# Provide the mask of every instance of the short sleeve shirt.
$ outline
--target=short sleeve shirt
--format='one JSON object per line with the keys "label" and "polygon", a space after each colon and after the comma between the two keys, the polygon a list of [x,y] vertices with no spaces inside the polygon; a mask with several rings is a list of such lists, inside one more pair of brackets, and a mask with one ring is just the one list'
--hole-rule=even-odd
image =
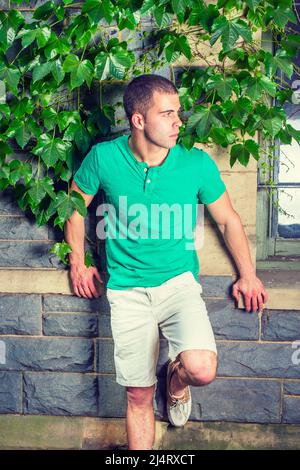
{"label": "short sleeve shirt", "polygon": [[129,135],[123,135],[112,140],[94,145],[75,174],[74,179],[78,186],[84,193],[95,195],[101,188],[104,192],[105,200],[101,207],[97,207],[97,215],[103,216],[97,224],[97,236],[105,240],[105,245],[109,278],[107,286],[112,289],[127,289],[131,287],[151,287],[159,285],[174,276],[190,270],[197,280],[200,268],[194,240],[196,230],[199,225],[199,213],[203,217],[203,206],[214,202],[225,192],[226,188],[216,164],[209,154],[195,147],[188,151],[180,143],[171,148],[163,162],[156,166],[149,166],[147,162],[138,161],[132,152],[128,143]]}

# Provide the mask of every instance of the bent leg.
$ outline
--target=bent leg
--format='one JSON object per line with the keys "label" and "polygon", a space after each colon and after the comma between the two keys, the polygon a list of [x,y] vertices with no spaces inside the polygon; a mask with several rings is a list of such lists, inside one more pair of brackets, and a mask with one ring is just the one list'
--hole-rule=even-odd
{"label": "bent leg", "polygon": [[216,378],[217,362],[217,356],[215,352],[207,350],[188,350],[180,353],[178,356],[180,363],[173,374],[171,381],[170,389],[171,395],[180,396],[184,393],[184,389],[187,385],[200,386],[206,385],[212,382]]}

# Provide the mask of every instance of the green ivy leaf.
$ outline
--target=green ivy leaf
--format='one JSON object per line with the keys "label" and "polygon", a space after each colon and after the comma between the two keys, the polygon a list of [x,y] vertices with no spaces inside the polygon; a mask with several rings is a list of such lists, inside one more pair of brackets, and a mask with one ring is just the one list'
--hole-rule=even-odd
{"label": "green ivy leaf", "polygon": [[253,157],[257,160],[259,159],[259,147],[258,143],[251,139],[249,139],[245,141],[245,147]]}
{"label": "green ivy leaf", "polygon": [[52,61],[51,72],[52,74],[58,86],[63,80],[65,76],[65,73],[63,69],[62,64],[60,59],[58,59],[53,62]]}
{"label": "green ivy leaf", "polygon": [[9,106],[6,104],[0,104],[0,112],[4,117],[9,118],[10,116],[11,111]]}
{"label": "green ivy leaf", "polygon": [[269,52],[265,52],[265,60],[264,65],[265,63],[266,74],[270,77],[274,76],[279,69],[284,72],[289,79],[290,79],[293,73],[293,65],[290,58],[285,50],[279,49],[274,56]]}
{"label": "green ivy leaf", "polygon": [[238,128],[242,127],[245,123],[249,115],[253,110],[253,105],[250,99],[242,97],[235,101],[230,100],[226,101],[222,104],[222,107],[226,113],[230,115],[230,122],[233,127]]}
{"label": "green ivy leaf", "polygon": [[273,18],[274,22],[277,26],[283,30],[287,24],[289,22],[293,22],[291,23],[297,24],[297,19],[290,7],[279,6],[275,9],[272,8],[274,7],[268,7],[266,11],[270,18]]}
{"label": "green ivy leaf", "polygon": [[103,51],[98,54],[95,59],[95,76],[100,80],[104,80],[111,76],[112,76],[121,80],[124,76],[127,68],[130,68],[133,62],[129,52],[125,51],[121,48],[112,48],[112,53],[107,53]]}
{"label": "green ivy leaf", "polygon": [[113,16],[113,3],[109,0],[87,0],[84,4],[82,8],[82,12],[87,14],[91,24],[99,24],[100,20],[104,18],[109,24],[112,22]]}
{"label": "green ivy leaf", "polygon": [[263,125],[264,127],[269,133],[272,137],[275,137],[281,129],[282,127],[282,120],[278,117],[273,117],[273,118],[265,120],[264,119]]}
{"label": "green ivy leaf", "polygon": [[88,267],[95,266],[95,262],[93,256],[91,252],[87,250],[85,253],[85,266]]}
{"label": "green ivy leaf", "polygon": [[2,141],[0,141],[0,158],[4,157],[13,153],[13,149],[6,143]]}
{"label": "green ivy leaf", "polygon": [[4,68],[0,69],[0,79],[3,79],[5,82],[8,90],[13,92],[17,97],[18,95],[18,86],[21,76],[21,75],[19,71],[15,66],[12,65],[8,68]]}
{"label": "green ivy leaf", "polygon": [[43,110],[41,116],[44,121],[44,127],[45,127],[47,131],[51,130],[56,126],[58,118],[57,113],[53,108],[50,107]]}
{"label": "green ivy leaf", "polygon": [[26,114],[30,114],[30,116],[33,112],[34,108],[33,101],[26,97],[16,101],[12,106],[11,104],[11,110],[15,118],[19,119],[23,118]]}
{"label": "green ivy leaf", "polygon": [[293,138],[300,144],[300,130],[298,130],[294,128],[289,124],[287,124],[286,128],[288,132],[292,137]]}
{"label": "green ivy leaf", "polygon": [[144,2],[143,0],[140,11],[141,15],[145,15],[145,13],[151,9],[155,4],[154,0],[145,0]]}
{"label": "green ivy leaf", "polygon": [[255,11],[259,4],[260,4],[261,0],[245,0],[246,3],[251,10]]}
{"label": "green ivy leaf", "polygon": [[205,5],[199,2],[193,4],[191,12],[188,19],[188,24],[191,26],[200,24],[206,31],[211,32],[213,23],[215,19],[219,17],[218,8],[214,5],[211,4]]}
{"label": "green ivy leaf", "polygon": [[50,253],[54,254],[59,258],[61,262],[67,265],[69,265],[69,261],[68,254],[72,252],[72,249],[68,243],[63,240],[61,243],[58,242],[54,244],[50,251]]}
{"label": "green ivy leaf", "polygon": [[43,48],[48,42],[50,38],[51,34],[51,30],[49,27],[45,26],[38,29],[36,37],[38,46],[39,48]]}
{"label": "green ivy leaf", "polygon": [[58,124],[60,132],[61,132],[67,128],[71,123],[78,125],[81,121],[80,115],[78,111],[61,111],[58,115]]}
{"label": "green ivy leaf", "polygon": [[240,19],[228,20],[225,16],[221,16],[215,20],[212,27],[212,35],[210,41],[211,45],[215,44],[215,43],[221,35],[221,40],[223,47],[224,51],[230,50],[234,47],[236,42],[240,36],[247,42],[252,42],[252,34],[246,22]]}
{"label": "green ivy leaf", "polygon": [[40,63],[35,66],[33,70],[33,83],[34,83],[39,80],[41,80],[51,72],[52,68],[52,63],[50,62],[46,62],[44,63]]}
{"label": "green ivy leaf", "polygon": [[153,15],[157,24],[159,27],[160,28],[166,28],[171,24],[172,20],[172,16],[171,14],[166,12],[164,5],[157,7],[153,10]]}
{"label": "green ivy leaf", "polygon": [[76,145],[80,151],[84,154],[88,151],[90,145],[91,139],[85,127],[81,122],[77,127],[76,131],[74,136]]}
{"label": "green ivy leaf", "polygon": [[19,31],[16,37],[19,38],[17,39],[22,38],[22,48],[26,48],[27,47],[35,41],[38,32],[37,23],[34,23],[30,25],[27,25],[22,29]]}
{"label": "green ivy leaf", "polygon": [[10,138],[14,137],[16,140],[18,144],[22,149],[26,146],[30,139],[31,135],[31,133],[27,125],[27,121],[19,121],[15,120],[17,121],[13,121],[6,133],[6,136]]}
{"label": "green ivy leaf", "polygon": [[36,19],[40,19],[45,20],[52,16],[54,14],[56,6],[53,0],[46,2],[35,10],[33,16]]}
{"label": "green ivy leaf", "polygon": [[63,228],[65,221],[69,219],[76,209],[79,213],[79,214],[85,217],[87,213],[85,202],[81,194],[75,191],[72,191],[68,194],[63,191],[59,191],[56,196],[55,200],[50,203],[48,210],[50,214],[57,211],[58,215],[54,221],[54,225],[59,225],[60,228]]}
{"label": "green ivy leaf", "polygon": [[139,11],[137,11],[133,12],[130,8],[126,8],[123,12],[118,11],[117,15],[117,19],[118,29],[121,31],[126,28],[130,30],[135,30],[140,20],[140,15]]}
{"label": "green ivy leaf", "polygon": [[91,84],[94,72],[94,68],[91,62],[87,60],[80,61],[78,57],[71,53],[66,59],[63,64],[63,71],[71,73],[71,90],[82,85],[86,81],[89,87]]}
{"label": "green ivy leaf", "polygon": [[19,28],[24,22],[24,18],[21,13],[17,10],[11,10],[7,13],[3,12],[5,11],[0,11],[0,46],[1,44],[5,52],[13,43],[16,37],[17,32]]}
{"label": "green ivy leaf", "polygon": [[246,167],[249,161],[250,155],[250,153],[244,145],[240,144],[236,144],[232,146],[230,153],[231,157],[230,158],[230,166],[232,167],[236,161],[237,160],[244,166]]}
{"label": "green ivy leaf", "polygon": [[280,140],[280,143],[288,145],[292,143],[292,136],[288,133],[286,129],[281,129],[277,135],[276,137]]}
{"label": "green ivy leaf", "polygon": [[241,90],[243,95],[247,95],[250,98],[255,101],[259,99],[264,93],[266,93],[274,97],[276,94],[276,84],[267,77],[263,75],[262,77],[252,77],[244,79],[240,84]]}
{"label": "green ivy leaf", "polygon": [[215,90],[223,100],[226,100],[232,96],[233,90],[238,97],[239,91],[239,85],[236,79],[231,77],[224,77],[221,74],[217,74],[207,80],[206,87],[207,91],[211,90]]}
{"label": "green ivy leaf", "polygon": [[12,160],[9,164],[10,171],[9,178],[9,182],[13,187],[20,179],[24,179],[26,185],[27,184],[32,180],[32,168],[30,164],[25,162],[22,162],[18,160]]}
{"label": "green ivy leaf", "polygon": [[68,142],[64,142],[62,139],[58,138],[51,137],[46,134],[42,134],[39,138],[36,146],[32,149],[32,153],[41,157],[47,167],[48,168],[54,166],[58,160],[65,161],[67,152],[70,150],[71,144]]}
{"label": "green ivy leaf", "polygon": [[229,145],[234,143],[236,138],[235,134],[230,130],[232,129],[219,128],[215,128],[211,131],[210,135],[213,140],[218,144],[224,147],[226,147]]}
{"label": "green ivy leaf", "polygon": [[290,34],[284,39],[282,39],[280,44],[282,48],[284,48],[291,57],[296,56],[298,50],[300,46],[300,36],[295,34]]}
{"label": "green ivy leaf", "polygon": [[224,123],[222,122],[219,108],[215,104],[210,107],[199,106],[197,110],[188,120],[186,127],[186,131],[191,134],[195,129],[199,139],[203,140],[207,138],[210,132],[213,127],[224,127]]}

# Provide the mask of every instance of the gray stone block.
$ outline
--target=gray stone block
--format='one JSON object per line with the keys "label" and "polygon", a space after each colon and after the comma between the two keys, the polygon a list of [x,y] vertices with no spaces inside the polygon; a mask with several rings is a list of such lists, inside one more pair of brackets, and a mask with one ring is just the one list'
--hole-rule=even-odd
{"label": "gray stone block", "polygon": [[266,340],[279,341],[289,341],[300,340],[300,311],[292,311],[270,310],[267,315],[265,311],[262,316],[262,339]]}
{"label": "gray stone block", "polygon": [[0,297],[0,334],[38,335],[41,331],[41,296],[37,295],[2,295]]}
{"label": "gray stone block", "polygon": [[193,405],[191,420],[209,420],[262,423],[276,423],[280,422],[280,400],[281,386],[279,381],[249,380],[225,380],[219,379],[204,387],[192,387]]}
{"label": "gray stone block", "polygon": [[16,200],[14,199],[13,192],[8,189],[0,193],[0,215],[20,215],[20,216],[24,215],[24,213],[19,207]]}
{"label": "gray stone block", "polygon": [[300,397],[300,382],[299,380],[297,381],[284,381],[284,386],[283,393],[289,395],[299,395]]}
{"label": "gray stone block", "polygon": [[39,227],[35,221],[28,219],[24,217],[12,217],[0,216],[0,239],[7,240],[13,239],[18,240],[47,240],[48,236],[48,230],[47,226],[43,226]]}
{"label": "gray stone block", "polygon": [[108,315],[100,314],[98,320],[98,336],[102,338],[110,338],[112,337],[111,324],[111,319],[110,315]]}
{"label": "gray stone block", "polygon": [[0,241],[0,267],[14,267],[51,268],[55,267],[56,268],[65,269],[64,265],[59,261],[56,255],[50,253],[53,243],[44,242],[44,243],[36,241],[32,242],[15,242]]}
{"label": "gray stone block", "polygon": [[298,424],[300,423],[300,397],[284,397],[283,404],[283,414],[282,421],[283,423]]}
{"label": "gray stone block", "polygon": [[124,417],[126,413],[126,388],[116,383],[116,379],[115,375],[98,375],[99,399],[99,409],[98,416],[100,417],[107,418]]}
{"label": "gray stone block", "polygon": [[243,340],[255,340],[259,338],[259,321],[257,313],[248,313],[245,311],[240,309],[236,309],[232,301],[225,299],[206,299],[206,306],[216,339],[223,339],[232,340],[236,339]]}
{"label": "gray stone block", "polygon": [[292,359],[293,350],[290,344],[274,344],[251,342],[244,343],[234,342],[217,342],[218,354],[218,376],[245,377],[300,378],[300,365],[293,364]]}
{"label": "gray stone block", "polygon": [[[97,240],[96,239],[96,224],[95,215],[96,209],[92,212],[90,208],[94,201],[93,199],[91,206],[90,204],[89,209],[90,214],[84,219],[85,225],[85,232],[86,236],[90,238],[93,241]],[[64,238],[64,234],[62,230],[60,230],[58,226],[48,226],[48,236],[49,240],[53,240],[53,242],[61,242]]]}
{"label": "gray stone block", "polygon": [[98,373],[111,373],[115,374],[114,355],[114,344],[112,339],[97,339],[96,342],[96,369]]}
{"label": "gray stone block", "polygon": [[[192,409],[190,421],[222,421],[263,423],[280,423],[280,381],[272,381],[249,379],[245,380],[241,379],[217,379],[208,385],[200,387],[191,387],[192,399]],[[161,418],[167,419],[165,404],[165,397],[166,393],[165,378],[160,378],[155,400],[156,404],[156,414]]]}
{"label": "gray stone block", "polygon": [[225,297],[223,298],[230,297],[231,299],[231,287],[233,283],[233,279],[232,276],[206,276],[208,275],[202,276],[201,273],[198,277],[199,283],[201,284],[203,291],[203,297]]}
{"label": "gray stone block", "polygon": [[[104,294],[97,299],[96,298],[90,299],[81,298],[74,295],[62,295],[45,295],[43,299],[43,307],[45,312],[82,312],[101,313],[105,312],[109,313],[110,309],[108,301],[106,295]],[[102,273],[100,274],[103,280]]]}
{"label": "gray stone block", "polygon": [[52,313],[50,314],[45,314],[43,317],[43,331],[44,335],[49,336],[69,336],[90,337],[94,337],[98,336],[98,315],[78,314],[56,314]]}
{"label": "gray stone block", "polygon": [[21,373],[13,372],[0,372],[0,381],[1,385],[0,390],[0,414],[11,413],[22,413],[22,402],[21,398],[22,390],[22,378]]}
{"label": "gray stone block", "polygon": [[88,374],[42,373],[24,373],[24,414],[31,414],[61,415],[84,416],[97,416],[98,406],[98,380],[96,376]]}
{"label": "gray stone block", "polygon": [[6,348],[6,364],[0,364],[0,370],[53,371],[88,372],[94,370],[94,349],[92,340],[71,338],[37,338],[5,337],[4,341]]}

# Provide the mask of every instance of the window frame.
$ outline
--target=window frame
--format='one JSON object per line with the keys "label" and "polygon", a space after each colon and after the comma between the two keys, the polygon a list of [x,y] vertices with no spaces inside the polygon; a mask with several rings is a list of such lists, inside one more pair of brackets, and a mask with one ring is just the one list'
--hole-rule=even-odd
{"label": "window frame", "polygon": [[[258,162],[257,187],[257,213],[256,222],[257,232],[256,255],[256,264],[259,269],[281,268],[288,269],[300,269],[300,252],[300,238],[285,238],[276,236],[278,216],[278,210],[276,209],[274,196],[269,197],[267,193],[266,187],[261,176],[260,164]],[[276,188],[300,187],[300,183],[278,183],[279,163],[280,152],[279,141],[275,141],[276,147],[274,154],[273,167],[269,169],[269,174],[265,177],[270,178],[275,182]],[[270,32],[262,32],[262,40],[265,44],[264,49],[274,55],[274,45],[272,36]],[[263,139],[262,135],[258,134],[259,142],[266,152],[260,158],[260,162],[268,163],[267,154],[269,143]],[[269,103],[272,104],[271,98]]]}

